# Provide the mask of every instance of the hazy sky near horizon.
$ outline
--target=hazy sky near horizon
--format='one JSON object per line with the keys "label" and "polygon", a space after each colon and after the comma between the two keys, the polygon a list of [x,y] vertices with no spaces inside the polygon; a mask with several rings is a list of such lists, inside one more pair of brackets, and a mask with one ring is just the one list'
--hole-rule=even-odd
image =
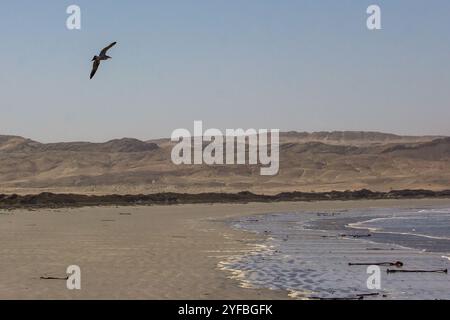
{"label": "hazy sky near horizon", "polygon": [[[193,131],[193,120],[202,120],[205,128],[277,128],[283,130],[312,131],[351,130],[380,131],[401,134],[450,134],[450,0],[389,0],[303,0],[177,0],[165,1],[49,0],[33,1],[18,0],[0,2],[1,71],[0,134],[14,134],[45,142],[84,140],[101,141],[123,137],[145,139],[167,137],[177,128],[186,128]],[[113,40],[119,43],[108,53],[114,58],[102,64],[93,80],[89,80],[91,58]],[[369,31],[366,27],[366,9],[371,4],[379,4],[382,10],[382,31]],[[66,8],[72,4],[80,5],[82,15],[82,29],[70,31],[66,27]]]}

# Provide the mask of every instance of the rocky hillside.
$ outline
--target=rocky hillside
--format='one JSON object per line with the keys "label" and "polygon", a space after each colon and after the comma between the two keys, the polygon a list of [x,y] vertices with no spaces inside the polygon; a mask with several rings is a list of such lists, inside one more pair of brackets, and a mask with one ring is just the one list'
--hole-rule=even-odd
{"label": "rocky hillside", "polygon": [[289,132],[280,134],[280,170],[277,176],[260,176],[259,166],[225,166],[187,165],[177,166],[171,163],[170,154],[174,144],[167,139],[144,141],[129,139],[114,140],[103,143],[75,142],[45,144],[17,136],[0,136],[0,193],[66,192],[96,194],[130,194],[168,192],[232,192],[249,191],[261,194],[272,194],[295,191],[312,192],[339,190],[337,191],[368,189],[375,191],[386,191],[404,189],[422,189],[439,190],[450,189],[450,138],[433,136],[415,137],[369,132],[327,132],[309,133]]}

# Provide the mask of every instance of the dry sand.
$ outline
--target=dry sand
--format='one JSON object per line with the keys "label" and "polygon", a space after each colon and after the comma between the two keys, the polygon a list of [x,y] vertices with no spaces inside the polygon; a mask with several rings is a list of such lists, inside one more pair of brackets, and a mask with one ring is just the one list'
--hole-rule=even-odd
{"label": "dry sand", "polygon": [[[403,207],[450,204],[450,200],[379,200],[371,201],[324,202],[194,205],[137,207],[90,207],[74,209],[43,209],[35,211],[0,211],[0,299],[248,299],[288,299],[287,292],[256,289],[241,288],[236,280],[232,280],[227,272],[219,270],[218,264],[229,256],[252,249],[260,240],[257,235],[231,229],[226,222],[228,218],[264,213],[310,210],[341,209],[364,207]],[[81,267],[81,290],[68,290],[64,280],[41,280],[41,276],[64,277],[68,265],[77,265]]]}

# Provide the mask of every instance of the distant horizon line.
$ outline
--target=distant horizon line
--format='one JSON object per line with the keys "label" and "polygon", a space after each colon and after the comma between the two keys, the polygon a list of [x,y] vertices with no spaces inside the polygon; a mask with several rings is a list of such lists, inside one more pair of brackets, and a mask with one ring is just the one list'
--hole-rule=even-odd
{"label": "distant horizon line", "polygon": [[[376,134],[388,136],[394,136],[400,138],[433,138],[437,139],[450,137],[450,135],[440,134],[400,134],[388,132],[379,131],[375,131],[369,130],[370,131],[358,130],[339,130],[323,131],[325,130],[317,131],[305,131],[287,130],[285,131],[280,131],[280,135],[293,134],[303,134],[307,135],[322,134],[356,134],[360,133],[367,134]],[[170,136],[166,137],[152,138],[146,139],[142,139],[129,136],[125,136],[103,140],[71,140],[49,141],[45,141],[43,142],[38,139],[35,139],[28,137],[16,134],[0,134],[0,138],[6,138],[4,137],[15,138],[19,138],[42,144],[72,143],[105,143],[113,141],[123,140],[128,139],[137,140],[143,142],[151,142],[161,140],[171,140]]]}

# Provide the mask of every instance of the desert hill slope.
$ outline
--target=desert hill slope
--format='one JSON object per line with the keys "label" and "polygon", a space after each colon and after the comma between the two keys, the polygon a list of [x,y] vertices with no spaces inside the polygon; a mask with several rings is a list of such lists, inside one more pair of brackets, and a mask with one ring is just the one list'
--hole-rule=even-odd
{"label": "desert hill slope", "polygon": [[72,142],[45,144],[17,136],[0,136],[0,193],[37,193],[45,191],[97,194],[129,194],[167,192],[232,192],[249,191],[261,194],[272,194],[291,191],[318,191],[369,189],[375,191],[388,191],[394,189],[420,189],[441,190],[450,188],[450,138],[438,136],[402,136],[373,132],[324,132],[310,133],[289,132],[280,134],[280,174],[273,176],[260,176],[260,166],[240,165],[186,165],[176,166],[171,161],[170,155],[174,143],[167,139],[144,141],[128,138],[109,141],[104,143]]}

